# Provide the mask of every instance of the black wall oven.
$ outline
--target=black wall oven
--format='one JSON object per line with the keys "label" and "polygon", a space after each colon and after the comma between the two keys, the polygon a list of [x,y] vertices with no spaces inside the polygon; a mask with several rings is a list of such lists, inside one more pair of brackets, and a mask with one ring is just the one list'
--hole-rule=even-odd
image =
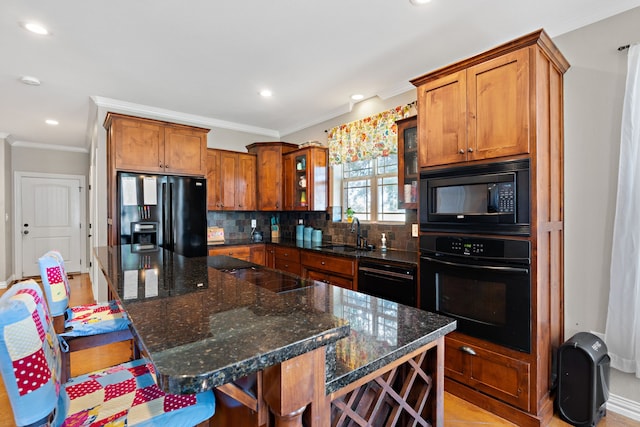
{"label": "black wall oven", "polygon": [[457,319],[457,331],[530,354],[531,348],[531,284],[530,265],[531,255],[530,242],[523,240],[446,235],[422,235],[420,239],[421,253],[421,308]]}

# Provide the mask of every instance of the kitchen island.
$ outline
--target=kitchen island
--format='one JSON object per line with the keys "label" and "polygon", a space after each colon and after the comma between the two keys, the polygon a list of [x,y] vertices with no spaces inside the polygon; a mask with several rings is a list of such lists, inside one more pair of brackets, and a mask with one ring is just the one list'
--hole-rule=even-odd
{"label": "kitchen island", "polygon": [[[276,426],[305,424],[315,426],[346,425],[355,420],[391,420],[390,425],[404,425],[410,420],[418,425],[442,425],[444,335],[455,329],[455,322],[448,318],[334,286],[283,274],[258,266],[248,267],[255,272],[252,283],[234,272],[244,271],[246,267],[227,257],[205,257],[187,258],[162,249],[136,253],[129,245],[97,248],[96,254],[113,297],[118,298],[129,315],[140,350],[155,364],[159,385],[168,392],[185,394],[214,388],[258,413],[257,425],[266,424],[270,413]],[[242,384],[248,378],[255,378],[255,383],[249,391]]]}

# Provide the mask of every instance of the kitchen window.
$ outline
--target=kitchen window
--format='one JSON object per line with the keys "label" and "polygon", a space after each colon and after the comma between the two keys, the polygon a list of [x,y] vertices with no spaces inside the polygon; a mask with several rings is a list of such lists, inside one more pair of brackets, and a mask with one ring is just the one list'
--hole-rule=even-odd
{"label": "kitchen window", "polygon": [[341,179],[342,206],[351,208],[358,219],[365,221],[388,222],[405,222],[405,209],[398,209],[398,163],[396,154],[387,156],[347,163],[334,167],[334,175],[338,173],[337,169],[341,169]]}
{"label": "kitchen window", "polygon": [[334,197],[331,204],[342,211],[334,210],[334,220],[339,221],[345,219],[347,209],[351,208],[353,215],[362,221],[383,222],[405,222],[405,209],[398,209],[398,177],[397,132],[396,120],[406,116],[412,105],[404,105],[368,117],[338,126],[328,131],[329,160],[332,168],[333,176],[331,186]]}

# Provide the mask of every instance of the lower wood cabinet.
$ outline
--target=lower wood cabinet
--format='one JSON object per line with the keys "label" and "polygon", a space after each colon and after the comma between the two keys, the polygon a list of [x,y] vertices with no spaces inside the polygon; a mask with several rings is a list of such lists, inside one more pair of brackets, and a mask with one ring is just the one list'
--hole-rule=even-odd
{"label": "lower wood cabinet", "polygon": [[322,254],[315,251],[303,251],[301,255],[302,273],[302,277],[320,281],[348,289],[355,289],[357,262],[355,258],[349,258]]}
{"label": "lower wood cabinet", "polygon": [[301,276],[301,266],[300,261],[301,253],[300,249],[291,247],[281,246],[274,246],[274,268],[286,272]]}
{"label": "lower wood cabinet", "polygon": [[450,379],[462,383],[482,392],[488,393],[501,400],[526,411],[530,409],[529,399],[530,381],[530,364],[520,358],[510,357],[504,351],[498,352],[491,351],[482,346],[470,342],[465,339],[465,335],[454,332],[445,338],[445,376]]}
{"label": "lower wood cabinet", "polygon": [[261,265],[265,265],[265,246],[262,244],[257,244],[253,245],[243,245],[225,246],[217,248],[211,248],[207,251],[209,256],[224,255]]}

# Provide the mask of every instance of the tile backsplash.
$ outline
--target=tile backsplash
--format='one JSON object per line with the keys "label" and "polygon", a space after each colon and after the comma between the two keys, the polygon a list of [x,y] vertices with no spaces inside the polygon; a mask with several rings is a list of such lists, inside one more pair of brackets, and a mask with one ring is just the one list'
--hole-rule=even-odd
{"label": "tile backsplash", "polygon": [[[351,224],[331,221],[329,213],[323,212],[255,212],[233,211],[224,212],[214,211],[209,211],[207,216],[208,226],[215,226],[224,228],[226,240],[236,240],[249,239],[251,234],[251,219],[256,219],[257,225],[256,230],[263,232],[267,241],[270,237],[270,226],[272,217],[277,217],[280,225],[280,237],[286,239],[295,239],[295,227],[301,218],[305,224],[322,230],[323,241],[329,241],[350,244],[355,244],[355,233],[350,232]],[[411,238],[411,223],[417,223],[417,210],[406,210],[406,223],[398,225],[387,223],[361,223],[361,234],[369,243],[379,247],[382,233],[386,234],[388,248],[410,251],[418,251],[418,238]]]}

